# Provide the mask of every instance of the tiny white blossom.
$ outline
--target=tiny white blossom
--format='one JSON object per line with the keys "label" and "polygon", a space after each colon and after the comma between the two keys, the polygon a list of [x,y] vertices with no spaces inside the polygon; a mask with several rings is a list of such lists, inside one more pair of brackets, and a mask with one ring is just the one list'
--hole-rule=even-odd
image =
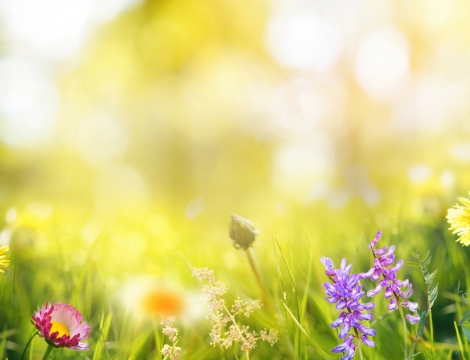
{"label": "tiny white blossom", "polygon": [[216,345],[224,349],[228,349],[235,343],[240,343],[240,349],[247,354],[257,346],[257,340],[263,340],[273,345],[278,341],[277,330],[262,330],[259,334],[255,331],[250,331],[248,326],[238,326],[236,316],[242,315],[249,317],[256,310],[261,308],[261,304],[260,300],[256,300],[249,302],[239,298],[233,303],[230,310],[226,307],[226,301],[221,297],[227,293],[227,288],[224,283],[215,280],[214,272],[206,268],[195,268],[192,276],[206,283],[202,286],[201,299],[207,306],[207,318],[211,321],[212,329],[210,333],[211,341],[210,345]]}

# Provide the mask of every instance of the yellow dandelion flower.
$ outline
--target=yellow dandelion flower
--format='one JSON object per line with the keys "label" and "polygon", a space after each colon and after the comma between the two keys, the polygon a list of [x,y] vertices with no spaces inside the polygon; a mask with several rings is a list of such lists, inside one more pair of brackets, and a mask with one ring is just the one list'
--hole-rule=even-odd
{"label": "yellow dandelion flower", "polygon": [[447,218],[449,223],[451,224],[449,230],[453,230],[453,234],[458,234],[459,238],[455,241],[460,243],[465,246],[470,245],[470,200],[466,198],[461,197],[457,199],[464,205],[457,204],[448,210]]}
{"label": "yellow dandelion flower", "polygon": [[0,272],[3,273],[4,273],[4,269],[3,271],[2,267],[4,268],[8,266],[10,261],[6,259],[6,255],[5,254],[8,250],[9,252],[9,246],[8,245],[0,247]]}

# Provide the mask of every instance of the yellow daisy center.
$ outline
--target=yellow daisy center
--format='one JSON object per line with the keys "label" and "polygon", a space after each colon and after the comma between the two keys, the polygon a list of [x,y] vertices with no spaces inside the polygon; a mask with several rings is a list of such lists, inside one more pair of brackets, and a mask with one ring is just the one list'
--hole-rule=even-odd
{"label": "yellow daisy center", "polygon": [[58,332],[57,338],[59,338],[65,335],[69,336],[69,331],[67,327],[62,323],[57,321],[53,321],[51,322],[52,326],[50,332],[50,334],[52,334],[56,332]]}

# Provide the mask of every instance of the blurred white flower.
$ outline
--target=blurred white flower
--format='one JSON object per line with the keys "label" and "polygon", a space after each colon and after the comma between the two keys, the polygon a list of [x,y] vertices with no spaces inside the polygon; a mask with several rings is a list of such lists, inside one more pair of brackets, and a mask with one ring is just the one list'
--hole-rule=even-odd
{"label": "blurred white flower", "polygon": [[167,316],[175,316],[180,320],[184,322],[189,322],[197,320],[204,315],[204,309],[198,298],[198,294],[194,293],[175,282],[158,278],[150,275],[139,275],[130,279],[124,284],[121,287],[117,294],[118,298],[126,309],[133,312],[136,317],[140,319],[146,319],[154,317]]}

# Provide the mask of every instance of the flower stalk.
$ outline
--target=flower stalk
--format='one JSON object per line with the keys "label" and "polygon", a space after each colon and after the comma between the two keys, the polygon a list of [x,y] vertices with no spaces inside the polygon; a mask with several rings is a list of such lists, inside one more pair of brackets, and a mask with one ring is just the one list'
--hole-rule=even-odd
{"label": "flower stalk", "polygon": [[407,347],[407,327],[405,317],[403,312],[401,303],[400,303],[398,298],[395,294],[395,296],[397,299],[398,304],[398,308],[402,322],[403,328],[404,346],[404,359],[407,360],[407,356],[408,352]]}
{"label": "flower stalk", "polygon": [[250,267],[253,273],[259,288],[260,288],[262,294],[263,302],[266,306],[266,309],[272,314],[274,314],[274,307],[267,287],[257,267],[250,249],[255,241],[259,231],[251,220],[242,217],[236,214],[232,213],[229,231],[229,234],[235,248],[244,250],[247,256]]}
{"label": "flower stalk", "polygon": [[51,345],[48,345],[48,348],[47,348],[45,353],[42,359],[42,360],[46,360],[49,356],[53,348]]}
{"label": "flower stalk", "polygon": [[39,334],[39,332],[35,332],[29,340],[26,345],[21,357],[21,360],[23,360],[25,355],[28,348],[35,336]]}
{"label": "flower stalk", "polygon": [[258,269],[251,253],[251,251],[249,248],[245,250],[249,263],[262,294],[263,299],[263,303],[266,304],[266,307],[269,312],[273,313],[273,309],[274,309],[270,295],[266,285],[262,278],[262,277]]}

